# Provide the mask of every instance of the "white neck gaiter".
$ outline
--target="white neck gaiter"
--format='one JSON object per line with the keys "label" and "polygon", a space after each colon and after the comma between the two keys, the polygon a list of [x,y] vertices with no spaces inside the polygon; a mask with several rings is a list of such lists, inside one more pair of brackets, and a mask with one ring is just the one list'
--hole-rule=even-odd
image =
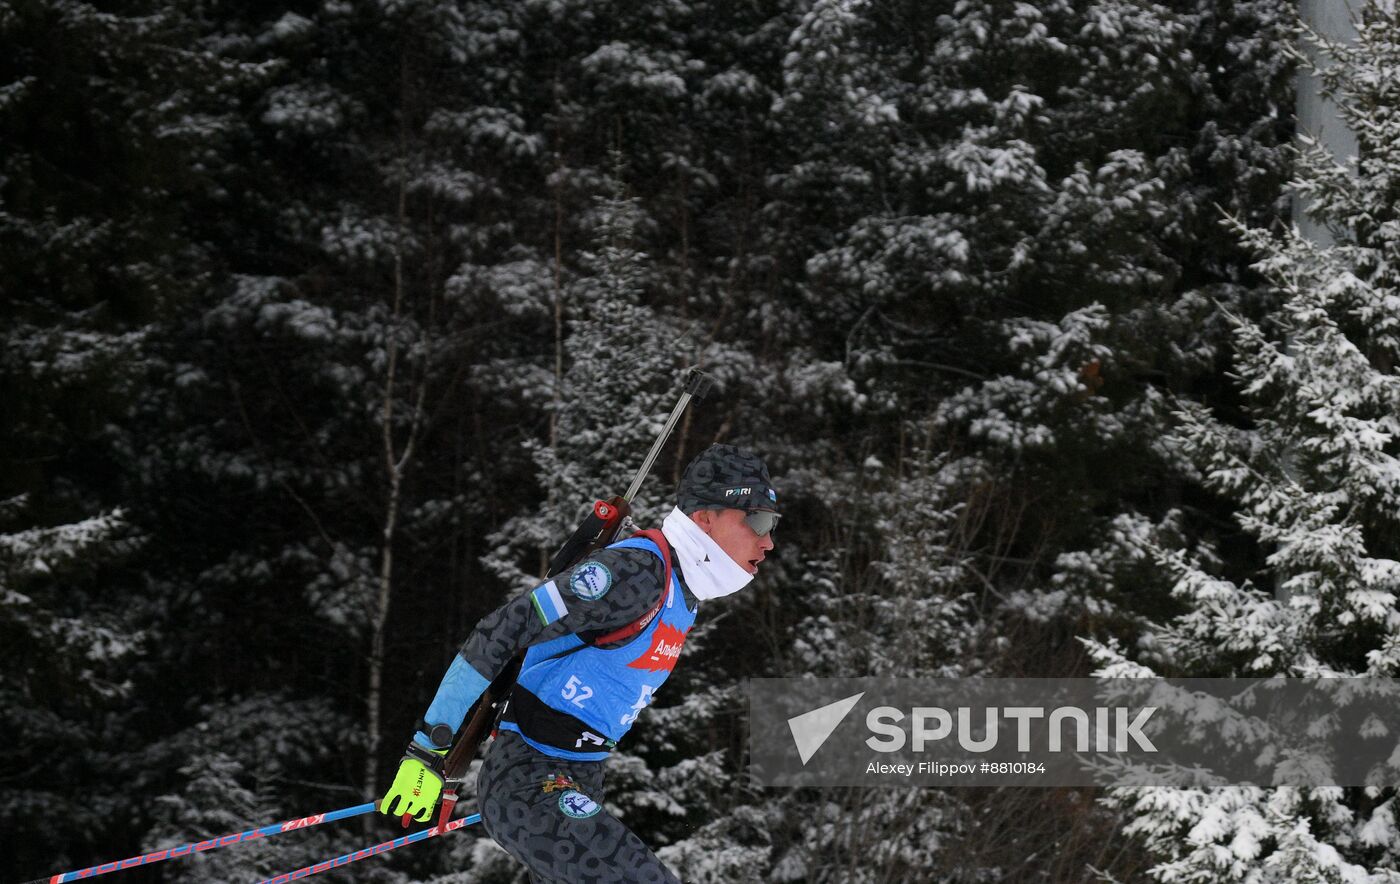
{"label": "white neck gaiter", "polygon": [[688,589],[701,601],[730,595],[746,586],[754,576],[736,562],[708,535],[677,507],[663,520],[662,531],[674,550]]}

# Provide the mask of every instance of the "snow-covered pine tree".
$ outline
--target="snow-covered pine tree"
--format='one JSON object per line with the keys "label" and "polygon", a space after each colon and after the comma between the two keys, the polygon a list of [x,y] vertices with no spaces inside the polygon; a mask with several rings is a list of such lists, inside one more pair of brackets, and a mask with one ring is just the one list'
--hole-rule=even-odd
{"label": "snow-covered pine tree", "polygon": [[[37,872],[81,854],[82,846],[67,826],[95,810],[114,810],[122,800],[63,787],[97,775],[98,758],[119,756],[121,747],[102,744],[103,725],[132,694],[133,683],[127,672],[145,639],[104,587],[100,576],[134,546],[119,511],[53,527],[35,525],[23,495],[0,503],[0,637],[7,654],[6,677],[0,680],[0,727],[14,738],[0,755],[4,778],[0,790],[0,822],[7,831],[32,833],[24,840],[10,845],[7,866],[17,874]],[[102,831],[87,836],[101,844]]]}
{"label": "snow-covered pine tree", "polygon": [[[629,418],[601,417],[635,437],[621,479],[624,483],[676,392],[679,366],[700,364],[720,382],[710,399],[690,411],[641,495],[663,514],[680,469],[694,452],[715,439],[762,442],[771,456],[785,450],[779,436],[765,437],[776,384],[756,352],[783,360],[782,322],[765,295],[774,268],[757,244],[767,153],[776,146],[765,122],[783,36],[782,11],[723,2],[652,6],[624,3],[537,5],[530,25],[538,35],[522,65],[551,103],[534,112],[552,154],[548,180],[555,210],[540,227],[551,231],[559,303],[572,312],[598,273],[588,252],[601,256],[595,195],[607,194],[604,211],[617,212],[615,180],[622,179],[641,222],[633,237],[647,254],[639,304],[663,324],[661,345],[675,362],[657,368],[670,379],[656,386],[651,415],[628,409]],[[736,804],[743,794],[739,678],[752,660],[743,651],[753,634],[745,600],[731,600],[746,612],[712,621],[705,614],[687,642],[687,662],[609,767],[610,800],[646,842],[660,848],[672,842],[690,858],[706,857],[685,875],[732,881],[755,870],[752,838],[761,841],[763,827],[735,821],[753,814]],[[561,327],[565,358],[555,375],[568,378],[581,351],[573,344],[607,332],[600,314],[593,332],[582,326]],[[578,482],[577,499],[555,510],[551,532],[570,530],[578,509],[600,491]],[[596,452],[575,446],[588,472],[599,473]],[[550,396],[563,389],[548,378],[526,397]],[[538,571],[539,550],[516,559],[524,572]],[[562,460],[540,472],[541,482],[570,472]],[[535,540],[541,551],[558,543],[558,533]],[[617,400],[614,384],[604,382],[602,401]],[[596,394],[576,381],[570,388],[586,400]],[[564,398],[564,409],[585,407],[585,402]],[[629,324],[636,307],[620,311]]]}
{"label": "snow-covered pine tree", "polygon": [[189,8],[139,1],[111,11],[80,3],[33,2],[0,8],[0,265],[0,500],[5,500],[0,526],[0,621],[7,652],[0,689],[7,745],[0,756],[0,823],[6,834],[0,876],[19,879],[135,846],[143,821],[137,789],[86,789],[91,782],[125,778],[143,766],[142,720],[162,703],[147,692],[163,648],[149,621],[151,600],[140,571],[167,539],[151,532],[145,504],[132,495],[118,465],[136,433],[130,414],[142,394],[153,328],[182,305],[213,265],[208,245],[194,232],[219,189],[210,161],[228,130],[235,87],[256,81],[258,72],[201,51],[198,21]]}
{"label": "snow-covered pine tree", "polygon": [[[1363,5],[1355,45],[1322,44],[1322,80],[1360,142],[1360,157],[1340,163],[1303,134],[1294,184],[1313,216],[1336,234],[1335,246],[1310,242],[1296,227],[1281,230],[1234,224],[1243,241],[1259,256],[1255,268],[1277,295],[1277,305],[1260,319],[1236,318],[1234,369],[1243,405],[1239,416],[1183,399],[1173,444],[1201,482],[1235,507],[1239,531],[1257,550],[1256,556],[1229,554],[1191,509],[1172,516],[1191,543],[1170,544],[1144,521],[1129,535],[1134,552],[1167,573],[1179,612],[1148,623],[1134,647],[1107,642],[1091,644],[1104,674],[1165,673],[1210,676],[1395,676],[1400,663],[1400,518],[1400,423],[1400,375],[1400,272],[1393,261],[1400,235],[1395,169],[1400,167],[1400,90],[1392,73],[1400,63],[1400,18],[1388,2]],[[1400,847],[1392,789],[1232,789],[1208,790],[1118,790],[1111,798],[1133,818],[1125,831],[1145,842],[1156,862],[1150,873],[1160,881],[1396,881]]]}
{"label": "snow-covered pine tree", "polygon": [[[202,280],[146,343],[143,406],[122,437],[64,475],[87,476],[114,462],[123,494],[42,522],[72,523],[129,502],[128,518],[158,541],[123,579],[156,651],[137,668],[131,713],[106,733],[142,750],[112,769],[137,800],[104,817],[121,846],[225,825],[228,816],[332,807],[366,779],[355,720],[321,720],[324,709],[360,710],[368,639],[359,628],[390,549],[395,592],[386,626],[385,766],[469,626],[510,592],[480,562],[500,541],[487,533],[522,511],[535,520],[554,474],[589,486],[560,462],[540,477],[532,448],[576,400],[554,400],[574,362],[556,362],[557,344],[607,333],[589,314],[555,312],[603,294],[606,261],[642,268],[636,302],[687,351],[663,371],[703,362],[724,385],[683,430],[643,497],[659,499],[687,455],[716,436],[761,445],[791,509],[761,581],[696,630],[674,684],[616,762],[612,792],[643,839],[687,863],[686,879],[838,878],[866,848],[893,872],[936,859],[951,877],[1055,876],[1043,844],[1069,869],[1099,829],[1047,830],[1083,813],[1069,798],[1016,807],[1001,799],[918,820],[931,798],[870,804],[853,827],[825,801],[772,801],[745,786],[742,678],[782,671],[794,638],[821,652],[825,610],[860,609],[851,644],[912,643],[891,612],[904,600],[967,616],[966,636],[979,638],[1004,594],[1011,642],[945,646],[967,666],[1036,667],[1080,619],[1099,616],[1088,555],[1079,582],[1045,585],[1045,562],[1117,532],[1103,503],[1154,481],[1124,426],[1143,378],[1184,390],[1212,367],[1217,301],[1240,313],[1231,243],[1214,226],[1213,202],[1256,222],[1274,198],[1283,64],[1274,23],[1281,0],[1197,4],[954,2],[917,3],[576,0],[516,4],[399,0],[393,3],[181,6],[192,26],[173,52],[44,93],[18,67],[24,53],[0,52],[4,103],[52,126],[32,144],[6,139],[4,211],[53,192],[80,209],[104,192],[140,236],[108,249],[97,225],[58,225],[52,238],[0,239],[0,280],[72,280],[75,288],[156,264]],[[114,54],[161,43],[119,40],[123,21],[72,4],[30,3],[0,9],[0,39],[52,35],[55,21],[92,27]],[[399,444],[414,425],[414,384],[427,379],[429,407],[392,542],[385,544],[384,402]],[[462,881],[514,875],[495,849],[464,835],[395,859],[418,873],[472,866]],[[898,575],[969,522],[983,526],[965,570],[932,588]],[[59,189],[45,164],[115,133],[140,149],[98,151],[107,177]],[[639,219],[630,256],[605,256],[595,195]],[[930,411],[957,396],[927,458],[911,466]],[[48,61],[88,58],[93,41],[80,36],[44,47]],[[633,417],[654,423],[674,395],[675,373]],[[536,571],[543,533],[512,553],[512,568]],[[393,318],[394,256],[404,258],[406,309]],[[892,844],[887,822],[919,824],[913,846]],[[390,336],[400,341],[395,386],[385,384]],[[196,147],[194,162],[167,162],[173,144]],[[1054,437],[1029,455],[1004,440]],[[208,755],[212,778],[200,783],[191,758]],[[229,788],[234,807],[207,806],[217,788]],[[578,449],[589,472],[606,479],[594,452]],[[90,112],[104,124],[62,128]],[[78,845],[93,860],[121,852]]]}
{"label": "snow-covered pine tree", "polygon": [[[952,677],[981,673],[998,652],[996,639],[979,631],[978,608],[993,600],[974,589],[979,583],[971,548],[994,500],[969,487],[971,471],[945,454],[943,436],[927,418],[905,428],[904,444],[887,465],[872,453],[854,470],[815,478],[809,492],[823,499],[842,499],[842,518],[829,528],[833,533],[821,554],[803,562],[802,583],[810,588],[809,617],[796,627],[796,641],[770,650],[780,676],[849,676]],[[765,814],[780,827],[770,859],[772,881],[838,880],[856,882],[911,879],[957,866],[943,851],[971,812],[962,794],[938,790],[853,790],[789,794],[771,800]]]}
{"label": "snow-covered pine tree", "polygon": [[[1150,378],[1185,385],[1210,368],[1223,323],[1210,321],[1216,298],[1231,305],[1244,289],[1222,287],[1242,262],[1237,245],[1199,220],[1216,202],[1265,216],[1276,199],[1267,182],[1280,180],[1287,129],[1276,110],[1288,88],[1281,3],[1183,9],[1120,1],[1098,4],[977,2],[920,5],[812,2],[791,37],[774,124],[788,133],[769,199],[767,240],[780,268],[801,268],[772,287],[769,312],[791,358],[780,377],[807,412],[801,424],[825,427],[791,443],[791,457],[818,473],[859,479],[866,456],[893,465],[908,415],[936,412],[947,487],[964,489],[967,511],[983,513],[954,597],[972,595],[967,634],[999,633],[1007,638],[994,657],[963,661],[1002,673],[1049,675],[1084,671],[1071,623],[1101,610],[1093,595],[1026,613],[1042,597],[1057,554],[1102,536],[1120,500],[1150,492],[1153,460],[1146,453],[1168,418]],[[1017,876],[1035,838],[1082,845],[1078,859],[1056,854],[1070,874],[1106,853],[1103,835],[1113,823],[1081,796],[1045,797],[1057,813],[1006,811],[1015,801],[1001,795],[977,832],[1004,821],[1007,838],[945,839],[937,849],[964,875]],[[782,589],[790,612],[862,583],[859,567],[828,570],[828,581],[793,581]],[[823,514],[850,514],[854,481],[827,486],[815,516],[823,548],[836,536]],[[1258,85],[1245,109],[1219,74],[1226,70]],[[860,635],[861,648],[899,642],[886,627]],[[834,560],[860,564],[862,556],[837,548]],[[1047,818],[1066,821],[1060,833],[1037,829]],[[1184,241],[1196,251],[1188,261],[1175,254]],[[820,853],[802,865],[825,870]],[[1223,174],[1248,162],[1249,175]],[[821,559],[789,545],[786,554]]]}
{"label": "snow-covered pine tree", "polygon": [[[496,504],[487,476],[510,482],[503,446],[473,444],[492,435],[474,410],[468,363],[489,360],[513,343],[481,306],[496,292],[456,284],[463,268],[485,260],[508,235],[488,172],[510,167],[531,148],[497,107],[474,53],[489,53],[490,17],[473,31],[458,4],[425,2],[363,7],[332,3],[305,13],[228,6],[204,24],[207,48],[266,74],[236,96],[232,146],[207,158],[227,196],[219,211],[219,267],[197,298],[156,330],[145,398],[137,418],[145,431],[123,454],[122,466],[143,501],[148,530],[177,540],[148,571],[163,646],[163,691],[190,700],[166,706],[150,727],[160,736],[149,757],[171,773],[160,785],[174,807],[187,807],[196,787],[174,774],[202,750],[229,761],[221,769],[273,816],[345,804],[347,781],[376,798],[421,706],[460,636],[471,595],[457,591],[479,569],[461,524]],[[196,727],[250,708],[265,728],[308,737],[269,742],[209,741]],[[161,818],[162,831],[191,831],[172,815]],[[228,661],[266,659],[268,665],[230,666]],[[395,639],[395,617],[412,633]]]}
{"label": "snow-covered pine tree", "polygon": [[[548,438],[531,442],[538,480],[547,493],[539,504],[505,522],[494,538],[498,544],[487,562],[515,592],[536,584],[549,557],[598,497],[622,493],[663,425],[685,372],[679,330],[673,319],[646,305],[659,282],[654,263],[643,249],[652,223],[635,198],[624,195],[619,178],[609,181],[609,194],[596,198],[587,218],[595,237],[561,287],[566,334],[561,343],[563,369],[553,401]],[[690,795],[713,784],[715,759],[677,757],[670,730],[656,722],[675,719],[654,706],[623,748],[614,751],[608,763],[608,801],[624,820],[650,839],[697,804]],[[633,502],[633,518],[639,526],[656,528],[674,503],[673,485],[655,469]],[[679,685],[657,696],[662,707],[671,696],[694,699]],[[688,654],[705,632],[703,620],[687,641]]]}
{"label": "snow-covered pine tree", "polygon": [[[490,567],[511,585],[522,590],[536,585],[548,560],[598,498],[623,493],[663,423],[684,374],[678,358],[678,329],[643,301],[657,283],[655,271],[643,247],[650,222],[636,199],[624,196],[620,179],[612,178],[608,195],[596,197],[587,220],[594,230],[594,244],[578,256],[578,264],[561,288],[564,336],[560,342],[562,372],[553,382],[547,438],[528,443],[536,466],[535,477],[547,494],[538,507],[505,521],[497,535],[499,545],[490,557]],[[669,509],[671,489],[653,473],[633,504],[636,524],[656,527]]]}

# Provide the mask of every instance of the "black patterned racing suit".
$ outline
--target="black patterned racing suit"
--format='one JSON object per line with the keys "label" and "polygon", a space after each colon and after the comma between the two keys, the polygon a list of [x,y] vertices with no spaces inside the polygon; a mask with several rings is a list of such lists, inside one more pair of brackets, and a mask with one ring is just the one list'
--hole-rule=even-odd
{"label": "black patterned racing suit", "polygon": [[[503,718],[502,727],[488,747],[478,781],[479,804],[484,826],[489,836],[530,869],[532,881],[579,884],[679,882],[646,845],[606,808],[602,761],[566,757],[578,725],[542,705],[517,685]],[[663,597],[664,566],[658,555],[644,549],[613,547],[596,552],[553,581],[561,608],[540,597],[541,590],[516,598],[483,619],[462,647],[461,655],[480,675],[493,679],[520,650],[572,634],[590,640],[646,618]],[[576,573],[601,564],[612,579],[602,595],[591,599],[568,591]],[[621,667],[638,654],[637,639],[621,642],[607,656]],[[699,605],[672,562],[685,607],[692,613]]]}

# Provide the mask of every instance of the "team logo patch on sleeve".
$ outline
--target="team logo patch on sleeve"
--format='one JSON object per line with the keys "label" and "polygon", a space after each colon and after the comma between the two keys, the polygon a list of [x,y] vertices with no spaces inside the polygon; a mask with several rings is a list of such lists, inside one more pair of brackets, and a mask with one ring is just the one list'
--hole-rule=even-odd
{"label": "team logo patch on sleeve", "polygon": [[531,595],[532,604],[543,625],[547,626],[559,620],[567,614],[567,608],[557,588],[555,582],[551,580],[534,590]]}
{"label": "team logo patch on sleeve", "polygon": [[562,793],[559,798],[558,803],[559,808],[565,815],[577,819],[584,819],[589,818],[599,813],[601,809],[599,805],[585,794],[577,791],[570,790]]}
{"label": "team logo patch on sleeve", "polygon": [[569,587],[572,593],[579,598],[589,601],[594,601],[604,596],[609,590],[613,581],[613,577],[607,566],[595,561],[581,563],[574,571],[569,580]]}

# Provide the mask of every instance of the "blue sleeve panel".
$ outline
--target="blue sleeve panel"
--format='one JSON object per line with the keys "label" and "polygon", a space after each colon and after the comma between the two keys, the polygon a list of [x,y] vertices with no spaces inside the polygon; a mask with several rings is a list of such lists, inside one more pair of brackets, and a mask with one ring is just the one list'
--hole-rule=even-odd
{"label": "blue sleeve panel", "polygon": [[[445,674],[424,718],[429,725],[446,724],[455,732],[459,729],[466,714],[472,705],[489,685],[490,681],[482,675],[458,653]],[[428,736],[419,730],[414,736],[415,742],[426,748],[434,748]]]}

